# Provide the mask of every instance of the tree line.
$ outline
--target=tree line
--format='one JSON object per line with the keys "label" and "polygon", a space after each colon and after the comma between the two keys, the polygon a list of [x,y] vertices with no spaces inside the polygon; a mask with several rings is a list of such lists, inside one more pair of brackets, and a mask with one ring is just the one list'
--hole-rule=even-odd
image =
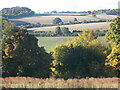
{"label": "tree line", "polygon": [[[70,31],[68,27],[62,27],[58,26],[54,29],[56,30],[50,31],[38,31],[30,30],[28,31],[29,33],[30,34],[37,37],[52,37],[65,36],[78,36],[78,33],[82,33],[84,31],[82,30],[74,30]],[[105,35],[108,30],[93,30],[95,31],[92,31],[97,37],[101,36],[105,36]]]}
{"label": "tree line", "polygon": [[119,25],[120,17],[118,17],[113,20],[113,23],[111,23],[110,28],[107,33],[106,36],[107,41],[108,39],[109,45],[108,47],[107,47],[101,44],[97,39],[93,32],[89,30],[87,30],[79,34],[78,37],[65,43],[55,47],[51,52],[47,53],[44,48],[45,47],[39,47],[37,43],[38,40],[33,36],[29,34],[25,28],[19,28],[10,23],[7,19],[3,18],[2,21],[2,28],[3,26],[2,33],[2,62],[2,69],[3,77],[7,77],[24,76],[28,77],[28,76],[32,77],[47,78],[51,77],[54,78],[62,78],[66,79],[71,78],[92,77],[109,77],[118,76],[118,72],[116,72],[120,70],[120,31],[119,33],[120,26]]}
{"label": "tree line", "polygon": [[[50,12],[47,13],[78,13],[91,14],[101,14],[114,15],[118,15],[119,11],[119,9],[98,9],[100,10],[88,11],[81,11],[83,12],[79,11],[81,12],[71,11],[64,11],[58,12],[55,10],[54,10]],[[81,16],[82,16],[82,15],[81,14]],[[84,16],[84,15],[83,14],[83,16]]]}

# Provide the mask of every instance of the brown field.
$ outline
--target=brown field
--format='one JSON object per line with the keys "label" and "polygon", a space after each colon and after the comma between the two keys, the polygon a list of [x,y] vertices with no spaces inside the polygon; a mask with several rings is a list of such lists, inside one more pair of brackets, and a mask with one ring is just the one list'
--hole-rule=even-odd
{"label": "brown field", "polygon": [[97,15],[97,17],[103,19],[108,20],[113,19],[117,16],[115,15],[107,15],[103,14],[101,15]]}
{"label": "brown field", "polygon": [[42,24],[52,24],[53,19],[57,17],[61,18],[64,23],[69,23],[67,22],[74,20],[72,19],[76,18],[79,20],[77,21],[82,21],[86,20],[90,21],[91,20],[100,20],[95,17],[87,16],[35,16],[33,17],[26,17],[18,19],[9,19],[11,20],[22,21],[30,23],[38,23],[38,22]]}
{"label": "brown field", "polygon": [[117,89],[120,83],[117,81],[119,81],[118,79],[120,78],[91,78],[75,79],[70,79],[66,80],[62,79],[43,79],[39,78],[23,77],[9,77],[5,78],[0,78],[0,79],[2,82],[0,85],[0,87],[11,88],[117,88],[114,90],[118,90]]}
{"label": "brown field", "polygon": [[[98,23],[90,23],[80,24],[66,25],[62,25],[59,27],[68,27],[70,31],[75,30],[83,30],[87,29],[94,30],[107,30],[109,28],[110,22],[100,22]],[[46,27],[32,28],[27,29],[29,30],[42,31],[54,31],[57,26],[48,26]]]}
{"label": "brown field", "polygon": [[87,20],[88,21],[95,20],[106,19],[111,20],[109,19],[113,19],[117,16],[113,15],[97,15],[97,17],[87,16],[69,16],[69,14],[68,14],[65,16],[66,15],[62,16],[57,15],[59,16],[55,15],[57,16],[52,15],[54,16],[40,16],[26,17],[18,19],[8,19],[11,20],[15,21],[13,20],[17,21],[21,21],[31,23],[38,23],[38,22],[42,24],[51,24],[53,19],[57,17],[61,18],[64,23],[66,23],[73,20],[75,18],[79,19],[78,20],[78,21],[82,21]]}

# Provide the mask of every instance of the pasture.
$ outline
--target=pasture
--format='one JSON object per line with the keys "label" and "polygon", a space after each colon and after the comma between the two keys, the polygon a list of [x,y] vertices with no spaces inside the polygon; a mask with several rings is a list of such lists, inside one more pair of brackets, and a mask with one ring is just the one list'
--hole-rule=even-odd
{"label": "pasture", "polygon": [[[108,30],[109,26],[111,22],[100,22],[98,23],[86,23],[80,24],[66,25],[62,25],[59,27],[68,27],[70,31],[77,30],[83,30],[87,29],[94,30]],[[57,26],[46,26],[48,27],[43,27],[33,28],[29,28],[26,30],[30,30],[41,31],[54,31]]]}
{"label": "pasture", "polygon": [[48,51],[49,51],[56,46],[61,44],[65,42],[74,38],[76,37],[37,37],[38,41],[38,45],[41,47],[42,46]]}
{"label": "pasture", "polygon": [[[48,51],[52,50],[53,47],[54,49],[54,47],[63,43],[74,38],[77,38],[75,37],[70,36],[68,37],[37,37],[38,41],[38,45],[41,47],[42,46],[43,47]],[[107,45],[107,41],[106,43],[104,37],[98,37],[98,41],[100,41],[103,45]]]}

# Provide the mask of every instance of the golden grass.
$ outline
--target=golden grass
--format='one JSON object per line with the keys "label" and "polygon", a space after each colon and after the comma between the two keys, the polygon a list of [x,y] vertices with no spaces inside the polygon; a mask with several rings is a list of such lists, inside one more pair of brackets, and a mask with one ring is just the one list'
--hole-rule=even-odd
{"label": "golden grass", "polygon": [[0,84],[1,87],[10,88],[118,88],[118,79],[120,78],[91,78],[75,79],[70,79],[66,80],[62,79],[43,79],[39,78],[25,77],[8,77],[6,78],[0,78],[1,81],[2,79],[2,84]]}

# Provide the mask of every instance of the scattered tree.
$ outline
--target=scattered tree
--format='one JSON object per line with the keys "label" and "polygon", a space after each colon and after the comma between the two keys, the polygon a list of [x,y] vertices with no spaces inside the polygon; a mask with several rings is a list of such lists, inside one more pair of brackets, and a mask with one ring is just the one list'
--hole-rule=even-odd
{"label": "scattered tree", "polygon": [[55,32],[56,35],[62,35],[62,32],[60,27],[56,27]]}
{"label": "scattered tree", "polygon": [[55,18],[55,20],[54,18],[52,23],[54,24],[58,24],[62,22],[63,21],[59,18]]}
{"label": "scattered tree", "polygon": [[73,20],[74,22],[78,21],[77,18],[74,18]]}

